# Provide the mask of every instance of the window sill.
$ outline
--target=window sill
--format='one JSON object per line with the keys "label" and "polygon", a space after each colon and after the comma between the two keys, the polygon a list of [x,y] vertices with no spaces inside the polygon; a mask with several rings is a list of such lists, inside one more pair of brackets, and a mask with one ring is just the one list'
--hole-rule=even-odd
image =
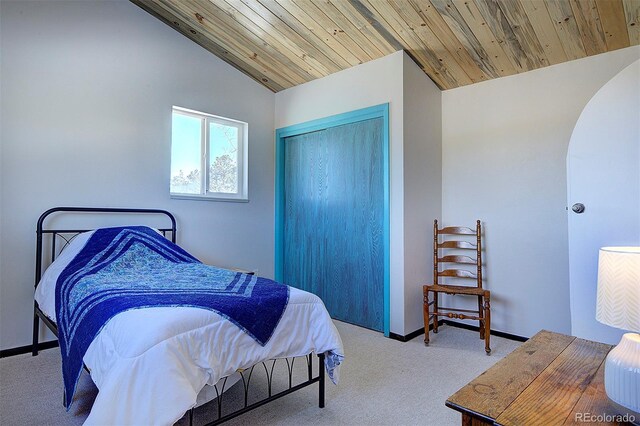
{"label": "window sill", "polygon": [[173,194],[169,194],[171,199],[195,200],[202,201],[211,201],[226,202],[249,203],[249,198],[225,197],[211,196],[207,195],[185,194]]}

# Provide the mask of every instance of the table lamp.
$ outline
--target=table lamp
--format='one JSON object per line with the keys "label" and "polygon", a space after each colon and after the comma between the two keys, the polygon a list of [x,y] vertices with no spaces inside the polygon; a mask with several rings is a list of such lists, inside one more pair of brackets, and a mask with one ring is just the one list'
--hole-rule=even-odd
{"label": "table lamp", "polygon": [[609,352],[605,362],[605,389],[607,395],[620,409],[640,420],[640,333],[640,265],[640,247],[602,247],[599,252],[596,318],[600,323],[633,332],[624,334],[619,344]]}

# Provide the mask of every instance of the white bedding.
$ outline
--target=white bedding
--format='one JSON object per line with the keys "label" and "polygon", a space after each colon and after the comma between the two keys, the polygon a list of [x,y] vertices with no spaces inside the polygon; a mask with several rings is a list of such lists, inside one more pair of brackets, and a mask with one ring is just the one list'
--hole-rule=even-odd
{"label": "white bedding", "polygon": [[[311,352],[322,353],[329,352],[341,357],[344,353],[341,339],[322,302],[317,296],[291,287],[289,303],[272,337],[264,347],[231,322],[212,311],[189,307],[162,307],[131,310],[119,314],[110,320],[90,345],[83,359],[99,391],[86,425],[172,424],[181,418],[187,410],[196,405],[197,395],[205,385],[212,385],[241,368],[245,368],[267,359],[306,355]],[[47,270],[36,290],[35,298],[41,310],[55,322],[55,285],[59,274],[82,248],[90,236],[90,232],[76,237]]]}

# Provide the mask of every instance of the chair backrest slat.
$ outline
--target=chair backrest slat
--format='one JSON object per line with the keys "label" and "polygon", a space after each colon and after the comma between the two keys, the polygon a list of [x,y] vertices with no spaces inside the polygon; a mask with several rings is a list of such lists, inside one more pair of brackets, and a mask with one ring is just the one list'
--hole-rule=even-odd
{"label": "chair backrest slat", "polygon": [[446,227],[439,230],[439,234],[454,235],[476,235],[476,231],[470,228],[466,227]]}
{"label": "chair backrest slat", "polygon": [[477,275],[473,272],[465,270],[457,269],[447,269],[442,271],[438,272],[438,276],[443,277],[469,278],[476,279],[477,279]]}
{"label": "chair backrest slat", "polygon": [[472,258],[468,256],[456,255],[445,255],[447,256],[440,257],[438,260],[439,263],[448,263],[467,264],[477,265],[477,260]]}
{"label": "chair backrest slat", "polygon": [[[481,224],[480,220],[476,220],[476,230],[468,227],[455,226],[445,227],[439,230],[437,220],[434,221],[434,284],[446,285],[439,282],[439,277],[462,278],[467,278],[476,280],[477,287],[482,288],[482,257],[481,234]],[[476,265],[476,270],[472,271],[461,269],[445,269],[441,271],[440,263],[448,263],[472,265]],[[477,253],[475,259],[469,256],[454,254],[445,254],[447,249],[454,249],[473,250]],[[462,239],[443,238],[439,238],[446,235],[450,236],[455,235],[462,236]],[[476,236],[475,241],[469,241],[464,239],[465,236]]]}
{"label": "chair backrest slat", "polygon": [[465,241],[457,241],[449,240],[438,244],[438,248],[463,249],[470,249],[475,250],[477,249],[477,245],[473,243]]}

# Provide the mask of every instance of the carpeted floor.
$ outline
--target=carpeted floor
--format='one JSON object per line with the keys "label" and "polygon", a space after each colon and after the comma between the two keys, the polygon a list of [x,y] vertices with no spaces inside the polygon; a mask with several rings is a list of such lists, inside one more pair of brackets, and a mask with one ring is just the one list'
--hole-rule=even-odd
{"label": "carpeted floor", "polygon": [[[327,382],[326,407],[320,410],[317,405],[317,385],[306,388],[230,421],[229,425],[251,424],[298,425],[460,425],[460,414],[446,407],[443,403],[450,395],[517,347],[518,342],[492,336],[492,356],[485,356],[483,342],[478,337],[477,333],[449,326],[442,326],[439,335],[432,335],[431,346],[425,347],[421,336],[405,343],[385,338],[379,333],[336,321],[345,346],[346,360],[342,367],[340,382],[337,386]],[[63,409],[60,359],[58,349],[50,349],[33,358],[28,354],[0,359],[0,425],[80,425],[87,416],[97,391],[89,376],[83,373],[73,407],[68,413]],[[225,404],[241,403],[243,396],[242,384],[238,384],[225,393]],[[194,421],[196,425],[205,423],[206,415],[210,419],[215,406],[214,402],[197,409]],[[296,365],[295,375],[304,375],[307,368],[303,361]],[[267,379],[257,373],[252,380],[252,387]],[[187,425],[186,417],[178,424]]]}

